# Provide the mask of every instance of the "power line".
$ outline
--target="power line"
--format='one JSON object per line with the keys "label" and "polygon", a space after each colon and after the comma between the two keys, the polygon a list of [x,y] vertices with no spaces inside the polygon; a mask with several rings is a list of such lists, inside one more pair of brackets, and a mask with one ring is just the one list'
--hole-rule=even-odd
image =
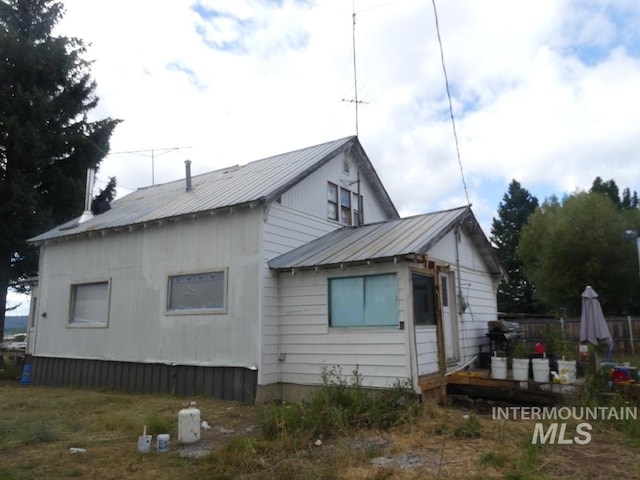
{"label": "power line", "polygon": [[432,2],[434,13],[437,36],[441,55],[441,60],[445,81],[446,89],[449,105],[450,114],[452,125],[459,167],[464,190],[468,205],[471,205],[467,188],[462,164],[456,127],[453,110],[452,102],[449,85],[448,77],[445,64],[442,42],[440,33],[438,17],[435,0],[432,0]]}

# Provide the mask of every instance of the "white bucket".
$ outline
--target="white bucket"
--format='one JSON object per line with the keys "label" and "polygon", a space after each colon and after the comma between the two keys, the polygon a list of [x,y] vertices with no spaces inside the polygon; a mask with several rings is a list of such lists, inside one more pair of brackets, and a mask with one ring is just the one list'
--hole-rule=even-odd
{"label": "white bucket", "polygon": [[180,409],[178,423],[178,441],[181,443],[193,443],[200,440],[200,428],[201,424],[200,419],[200,411],[194,407],[189,407],[181,410]]}
{"label": "white bucket", "polygon": [[533,373],[534,381],[544,383],[548,383],[549,381],[550,370],[549,363],[549,359],[545,358],[531,358]]}
{"label": "white bucket", "polygon": [[507,358],[503,357],[491,356],[491,374],[492,378],[497,379],[507,379]]}
{"label": "white bucket", "polygon": [[513,358],[512,361],[512,371],[514,380],[523,381],[527,381],[529,377],[529,358],[522,359],[524,358]]}
{"label": "white bucket", "polygon": [[159,434],[157,437],[157,441],[156,448],[158,452],[165,452],[169,451],[169,447],[170,435],[168,434]]}
{"label": "white bucket", "polygon": [[558,373],[560,380],[560,384],[576,384],[576,361],[572,361],[558,360]]}

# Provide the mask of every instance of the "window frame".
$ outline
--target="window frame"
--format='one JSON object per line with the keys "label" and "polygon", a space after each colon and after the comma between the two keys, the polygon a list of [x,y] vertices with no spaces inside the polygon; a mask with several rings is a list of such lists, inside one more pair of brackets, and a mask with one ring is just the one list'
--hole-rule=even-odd
{"label": "window frame", "polygon": [[[327,218],[342,225],[351,226],[359,226],[363,224],[362,217],[360,210],[360,206],[363,198],[362,194],[358,195],[358,193],[328,180],[327,185]],[[335,215],[331,215],[332,211]],[[343,221],[343,214],[345,219]]]}
{"label": "window frame", "polygon": [[[69,310],[67,322],[67,327],[72,328],[108,328],[110,316],[111,290],[111,278],[107,279],[100,279],[88,281],[76,282],[70,284],[69,295]],[[83,287],[102,286],[102,285],[106,287],[106,294],[104,310],[105,317],[104,321],[90,321],[82,322],[74,320],[76,313],[77,306],[78,290]]]}
{"label": "window frame", "polygon": [[[328,308],[327,317],[327,321],[329,329],[380,328],[398,328],[399,324],[398,300],[398,277],[397,272],[386,272],[377,274],[359,275],[332,277],[327,278],[327,304]],[[339,282],[358,281],[360,279],[362,283],[362,288],[361,305],[350,305],[345,308],[351,310],[356,310],[361,317],[361,321],[356,323],[342,320],[338,321],[334,318],[334,310],[333,291],[332,286]],[[380,287],[370,286],[367,290],[367,284],[385,277],[389,278],[391,283],[392,293],[394,299],[393,306],[389,308],[389,313],[393,311],[393,321],[388,323],[367,323],[367,311],[372,311],[379,312],[381,308],[376,308],[374,300],[381,297],[373,290]],[[367,295],[373,295],[372,301],[368,302]],[[346,289],[344,285],[338,291],[344,292]],[[373,303],[374,307],[366,308]],[[373,292],[368,294],[369,291]]]}
{"label": "window frame", "polygon": [[[338,185],[331,182],[327,182],[327,218],[331,220],[339,222],[340,220],[340,212],[339,199],[340,193]],[[332,217],[330,208],[332,206],[335,214]],[[331,188],[335,194],[332,196]]]}
{"label": "window frame", "polygon": [[[213,315],[226,314],[228,307],[228,267],[216,267],[210,269],[194,271],[185,271],[170,273],[167,276],[165,307],[165,315]],[[192,277],[206,275],[213,275],[215,274],[222,274],[222,307],[183,308],[172,307],[172,288],[173,284],[172,279],[183,277]]]}

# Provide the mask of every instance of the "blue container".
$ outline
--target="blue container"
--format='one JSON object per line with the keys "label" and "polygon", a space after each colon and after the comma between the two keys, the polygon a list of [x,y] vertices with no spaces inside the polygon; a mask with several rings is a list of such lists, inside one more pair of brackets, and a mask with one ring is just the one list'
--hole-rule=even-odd
{"label": "blue container", "polygon": [[32,366],[28,364],[24,364],[21,379],[21,384],[22,386],[26,386],[30,385],[31,377]]}

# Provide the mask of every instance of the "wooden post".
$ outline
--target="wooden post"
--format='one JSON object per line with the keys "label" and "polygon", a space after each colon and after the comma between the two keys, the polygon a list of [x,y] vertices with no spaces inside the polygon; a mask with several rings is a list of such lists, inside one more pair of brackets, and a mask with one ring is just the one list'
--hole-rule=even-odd
{"label": "wooden post", "polygon": [[635,356],[635,352],[634,341],[632,324],[630,315],[627,316],[627,321],[629,332],[629,337],[631,348],[632,355]]}

